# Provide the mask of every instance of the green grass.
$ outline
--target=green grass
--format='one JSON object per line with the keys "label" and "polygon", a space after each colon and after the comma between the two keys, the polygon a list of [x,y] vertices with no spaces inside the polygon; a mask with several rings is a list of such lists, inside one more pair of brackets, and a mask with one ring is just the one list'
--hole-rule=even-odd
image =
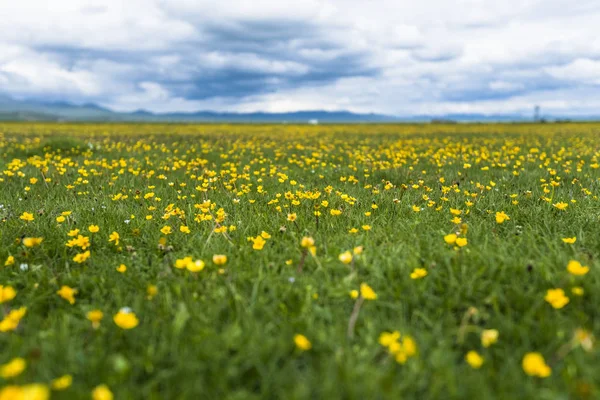
{"label": "green grass", "polygon": [[[574,344],[573,335],[578,328],[599,336],[600,169],[600,124],[537,125],[405,125],[328,126],[0,124],[0,266],[12,254],[16,263],[0,268],[0,284],[16,289],[17,297],[2,304],[5,312],[25,305],[27,313],[15,331],[0,332],[0,365],[20,356],[28,362],[25,371],[15,378],[0,380],[0,386],[44,383],[68,373],[74,377],[72,387],[51,393],[54,399],[89,398],[94,387],[105,383],[117,398],[194,399],[474,398],[535,399],[597,398],[600,394],[599,353]],[[401,365],[378,342],[379,334],[396,330],[413,338],[419,352]],[[379,297],[362,305],[351,339],[348,335],[349,319],[357,301],[348,294],[365,281]],[[527,352],[541,352],[553,373],[545,379],[526,375],[520,363]],[[225,235],[213,232],[215,221],[194,221],[203,200],[214,202],[213,217],[221,207],[227,215],[221,225],[236,227]],[[78,249],[65,246],[69,230],[77,228],[91,240],[91,257],[81,265],[72,260]],[[461,230],[449,208],[461,210],[468,244],[460,249],[444,242],[444,235]],[[139,319],[138,327],[123,331],[112,320],[121,307],[130,307]],[[563,288],[571,302],[557,310],[543,299],[548,289]],[[175,260],[187,256],[207,262],[198,274],[174,268]],[[359,245],[365,249],[351,267],[340,262],[338,255]],[[589,274],[574,277],[565,270],[570,259],[591,267]],[[481,345],[482,329],[498,329],[498,341],[486,349]],[[79,290],[72,305],[55,293],[63,284]],[[262,251],[253,250],[249,239],[264,231],[271,235]],[[105,314],[99,328],[94,330],[85,313],[96,308]],[[284,193],[321,192],[317,199],[302,198],[294,206]],[[485,359],[480,369],[473,369],[464,358],[473,349]],[[305,255],[300,243],[304,236],[315,238],[316,256]],[[295,348],[294,334],[304,334],[313,345],[308,352]],[[26,249],[20,241],[25,237],[44,237],[41,246]],[[213,254],[227,254],[228,262],[220,267],[211,262]],[[409,276],[415,268],[427,268],[428,276],[414,280]],[[159,245],[165,224],[173,228],[163,247]],[[162,219],[169,203],[182,213]],[[495,213],[503,210],[511,219],[497,225]],[[122,236],[118,247],[107,240],[113,230]],[[34,213],[34,222],[21,221],[22,212]],[[159,292],[149,300],[147,286],[156,285]],[[63,211],[72,211],[64,223],[55,222]],[[98,234],[86,231],[92,223],[101,226]],[[552,205],[561,201],[569,204],[563,212]],[[572,294],[572,287],[583,287],[583,297]],[[576,236],[575,244],[566,244],[560,239]],[[298,214],[295,223],[286,220],[289,212]],[[179,225],[188,225],[191,234],[180,233]],[[115,270],[122,263],[128,267],[123,275]],[[343,210],[340,216],[329,215],[331,208]],[[120,192],[127,199],[111,200]],[[351,205],[345,194],[356,199]]]}

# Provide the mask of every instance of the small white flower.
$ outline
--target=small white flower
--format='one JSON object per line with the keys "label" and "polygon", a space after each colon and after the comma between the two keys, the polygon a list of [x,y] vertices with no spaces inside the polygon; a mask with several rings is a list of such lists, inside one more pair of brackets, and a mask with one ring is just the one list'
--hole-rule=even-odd
{"label": "small white flower", "polygon": [[123,221],[125,222],[123,223],[129,224],[130,222],[130,220],[128,219]]}
{"label": "small white flower", "polygon": [[119,310],[119,311],[123,313],[131,313],[133,310],[129,307],[124,307]]}
{"label": "small white flower", "polygon": [[290,283],[294,283],[295,282],[295,278],[293,277],[289,277],[288,280]]}
{"label": "small white flower", "polygon": [[29,268],[28,264],[24,263],[21,263],[19,267],[21,271],[27,271]]}

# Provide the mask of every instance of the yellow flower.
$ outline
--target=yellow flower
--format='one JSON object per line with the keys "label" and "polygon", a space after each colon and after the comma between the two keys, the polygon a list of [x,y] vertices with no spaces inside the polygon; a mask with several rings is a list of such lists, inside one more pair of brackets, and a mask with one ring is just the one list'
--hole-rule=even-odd
{"label": "yellow flower", "polygon": [[26,361],[22,358],[18,357],[13,359],[9,362],[0,366],[0,376],[5,379],[13,378],[21,374],[25,370],[26,366]]}
{"label": "yellow flower", "polygon": [[475,351],[470,351],[466,354],[465,359],[470,366],[475,369],[479,369],[483,364],[484,363],[484,359]]}
{"label": "yellow flower", "polygon": [[266,242],[263,238],[262,236],[258,236],[255,238],[250,238],[253,243],[253,246],[252,246],[254,250],[262,250]]}
{"label": "yellow flower", "polygon": [[584,289],[581,287],[573,287],[571,290],[572,293],[577,296],[583,296],[584,292]]}
{"label": "yellow flower", "polygon": [[14,256],[10,255],[9,255],[6,260],[4,264],[4,266],[9,266],[14,264],[15,260]]}
{"label": "yellow flower", "polygon": [[338,209],[331,209],[330,212],[331,215],[334,216],[338,216],[342,214],[342,211]]}
{"label": "yellow flower", "polygon": [[530,376],[536,376],[541,378],[545,378],[551,375],[551,369],[545,362],[544,357],[540,353],[534,352],[530,352],[525,355],[522,361],[522,367],[525,373]]}
{"label": "yellow flower", "polygon": [[419,279],[425,277],[428,273],[426,269],[422,268],[415,268],[411,274],[410,275],[411,279]]}
{"label": "yellow flower", "polygon": [[92,322],[92,326],[95,330],[99,327],[100,323],[103,318],[104,314],[101,310],[96,309],[88,312],[86,316],[88,320]]}
{"label": "yellow flower", "polygon": [[462,247],[466,246],[468,243],[467,238],[457,238],[455,242],[457,246]]}
{"label": "yellow flower", "polygon": [[544,299],[554,307],[554,308],[558,309],[562,308],[569,303],[569,298],[565,294],[563,289],[558,288],[556,289],[551,289],[547,290],[547,293]]}
{"label": "yellow flower", "polygon": [[27,309],[26,307],[21,307],[21,308],[10,311],[0,323],[0,332],[5,332],[15,330],[26,313]]}
{"label": "yellow flower", "polygon": [[0,285],[0,304],[11,300],[15,297],[17,293],[12,286],[6,286]]}
{"label": "yellow flower", "polygon": [[127,268],[125,264],[121,264],[115,269],[119,272],[122,273],[126,272]]}
{"label": "yellow flower", "polygon": [[568,238],[569,237],[565,238],[562,238],[562,241],[567,244],[574,244],[576,241],[576,237]]}
{"label": "yellow flower", "polygon": [[86,261],[91,255],[90,250],[86,251],[85,252],[76,254],[73,258],[73,262],[74,261],[78,263],[82,263]]}
{"label": "yellow flower", "polygon": [[61,223],[65,221],[66,219],[65,217],[61,215],[61,216],[56,217],[56,221],[59,223]]}
{"label": "yellow flower", "polygon": [[56,293],[61,297],[66,300],[71,304],[75,304],[75,296],[78,292],[78,290],[65,285],[63,285]]}
{"label": "yellow flower", "polygon": [[508,220],[510,220],[510,217],[503,211],[499,212],[496,212],[495,216],[497,224],[501,224]]}
{"label": "yellow flower", "polygon": [[205,266],[205,265],[204,261],[200,260],[196,260],[193,262],[187,263],[185,268],[191,272],[199,272],[203,270]]}
{"label": "yellow flower", "polygon": [[448,244],[453,244],[455,243],[457,239],[457,235],[453,233],[449,234],[444,236],[444,241]]}
{"label": "yellow flower", "polygon": [[311,237],[303,237],[301,240],[301,247],[306,248],[310,248],[308,247],[314,246],[315,242],[313,238]]}
{"label": "yellow flower", "polygon": [[552,205],[559,210],[566,210],[567,206],[568,208],[568,203],[563,202],[559,202]]}
{"label": "yellow flower", "polygon": [[340,254],[338,258],[339,258],[340,261],[345,264],[349,264],[352,262],[353,256],[351,252],[350,251],[346,251],[346,252]]}
{"label": "yellow flower", "polygon": [[364,250],[363,246],[358,246],[353,249],[353,253],[354,255],[358,255],[362,254],[362,253]]}
{"label": "yellow flower", "polygon": [[306,351],[311,349],[312,348],[312,344],[311,343],[305,336],[300,334],[296,334],[294,337],[294,341],[297,348],[303,351]]}
{"label": "yellow flower", "polygon": [[575,275],[579,276],[587,274],[589,271],[589,267],[587,266],[582,266],[580,262],[574,260],[570,260],[567,266],[567,271],[573,275]]}
{"label": "yellow flower", "polygon": [[72,376],[67,374],[55,379],[51,382],[51,386],[53,390],[64,390],[71,386],[72,382]]}
{"label": "yellow flower", "polygon": [[22,242],[24,246],[29,248],[34,247],[41,244],[43,240],[44,239],[40,237],[38,238],[30,237],[27,237],[23,238]]}
{"label": "yellow flower", "polygon": [[98,225],[90,225],[88,228],[89,232],[93,233],[97,233],[99,230],[100,229]]}
{"label": "yellow flower", "polygon": [[481,336],[481,340],[482,346],[486,348],[497,342],[499,334],[499,332],[495,329],[486,329],[482,331]]}
{"label": "yellow flower", "polygon": [[24,212],[23,213],[19,218],[22,220],[27,221],[33,221],[34,219],[34,217],[32,213]]}
{"label": "yellow flower", "polygon": [[350,297],[353,299],[357,299],[359,295],[359,291],[357,290],[351,290],[349,293]]}
{"label": "yellow flower", "polygon": [[172,233],[172,230],[170,226],[165,225],[166,226],[162,226],[164,227],[160,229],[160,232],[164,234],[164,235],[168,235]]}
{"label": "yellow flower", "polygon": [[356,228],[351,228],[348,232],[348,233],[353,234],[354,234],[358,233],[358,229]]}
{"label": "yellow flower", "polygon": [[4,386],[0,391],[0,399],[2,400],[24,399],[23,389],[21,387],[14,385],[7,385],[9,386]]}
{"label": "yellow flower", "polygon": [[94,388],[92,392],[92,400],[113,400],[113,394],[110,389],[106,385],[102,384]]}
{"label": "yellow flower", "polygon": [[48,387],[43,384],[36,383],[25,385],[21,387],[21,393],[22,399],[33,400],[48,400],[50,397],[50,391]]}
{"label": "yellow flower", "polygon": [[264,231],[262,231],[260,235],[263,239],[270,239],[271,237],[272,236],[268,233]]}
{"label": "yellow flower", "polygon": [[113,319],[116,325],[123,329],[129,330],[135,328],[139,323],[139,321],[135,314],[128,309],[122,308],[118,313],[114,315]]}
{"label": "yellow flower", "polygon": [[74,237],[78,235],[80,231],[79,229],[75,229],[71,230],[66,234],[70,237]]}
{"label": "yellow flower", "polygon": [[148,299],[150,300],[158,293],[158,289],[156,285],[149,284],[147,287],[147,291]]}
{"label": "yellow flower", "polygon": [[82,250],[86,250],[90,245],[89,237],[86,237],[82,235],[78,235],[77,239],[72,239],[67,242],[65,246],[71,247],[71,248],[76,246],[81,248]]}
{"label": "yellow flower", "polygon": [[184,225],[181,225],[179,228],[180,232],[188,234],[192,232],[191,231],[188,226]]}
{"label": "yellow flower", "polygon": [[373,300],[377,299],[377,295],[374,291],[369,285],[365,283],[361,283],[360,288],[360,296],[366,300]]}
{"label": "yellow flower", "polygon": [[214,264],[219,265],[219,266],[222,265],[226,264],[227,260],[227,256],[226,255],[222,255],[216,254],[215,256],[214,254],[212,259]]}
{"label": "yellow flower", "polygon": [[176,259],[175,264],[175,268],[182,269],[186,268],[188,264],[193,263],[193,258],[188,256],[181,259]]}
{"label": "yellow flower", "polygon": [[297,217],[297,214],[295,213],[291,213],[287,215],[287,220],[291,222],[292,222],[296,221]]}
{"label": "yellow flower", "polygon": [[369,225],[362,225],[362,229],[366,231],[369,231],[373,228]]}
{"label": "yellow flower", "polygon": [[385,347],[389,347],[400,339],[401,335],[398,331],[395,331],[391,333],[387,332],[382,332],[379,337],[378,341],[381,345]]}
{"label": "yellow flower", "polygon": [[113,231],[109,236],[109,242],[114,242],[114,243],[117,247],[119,244],[120,234],[115,231]]}

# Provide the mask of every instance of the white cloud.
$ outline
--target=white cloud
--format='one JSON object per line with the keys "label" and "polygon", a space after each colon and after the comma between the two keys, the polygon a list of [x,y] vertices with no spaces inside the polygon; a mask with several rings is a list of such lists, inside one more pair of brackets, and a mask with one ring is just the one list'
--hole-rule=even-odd
{"label": "white cloud", "polygon": [[233,0],[216,2],[211,0],[21,0],[0,2],[0,91],[13,95],[81,101],[92,101],[122,109],[148,108],[159,111],[207,109],[286,111],[301,109],[343,109],[397,114],[463,112],[529,112],[535,104],[560,113],[576,113],[597,108],[600,94],[600,35],[596,34],[600,15],[600,3],[596,0],[503,0],[460,0],[452,2],[441,0],[298,0],[291,2],[276,0]]}
{"label": "white cloud", "polygon": [[562,66],[547,67],[546,70],[550,75],[559,79],[577,82],[584,84],[600,85],[600,60],[595,60],[580,58]]}

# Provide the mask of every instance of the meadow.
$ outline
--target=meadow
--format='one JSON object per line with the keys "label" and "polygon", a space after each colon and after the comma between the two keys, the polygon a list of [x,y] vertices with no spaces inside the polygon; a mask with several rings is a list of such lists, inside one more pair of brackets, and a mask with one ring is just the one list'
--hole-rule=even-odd
{"label": "meadow", "polygon": [[600,124],[344,125],[229,125],[0,123],[0,399],[298,399],[423,399],[427,398],[592,399],[600,397],[599,355],[593,337],[599,333],[600,276],[598,272],[600,244]]}

